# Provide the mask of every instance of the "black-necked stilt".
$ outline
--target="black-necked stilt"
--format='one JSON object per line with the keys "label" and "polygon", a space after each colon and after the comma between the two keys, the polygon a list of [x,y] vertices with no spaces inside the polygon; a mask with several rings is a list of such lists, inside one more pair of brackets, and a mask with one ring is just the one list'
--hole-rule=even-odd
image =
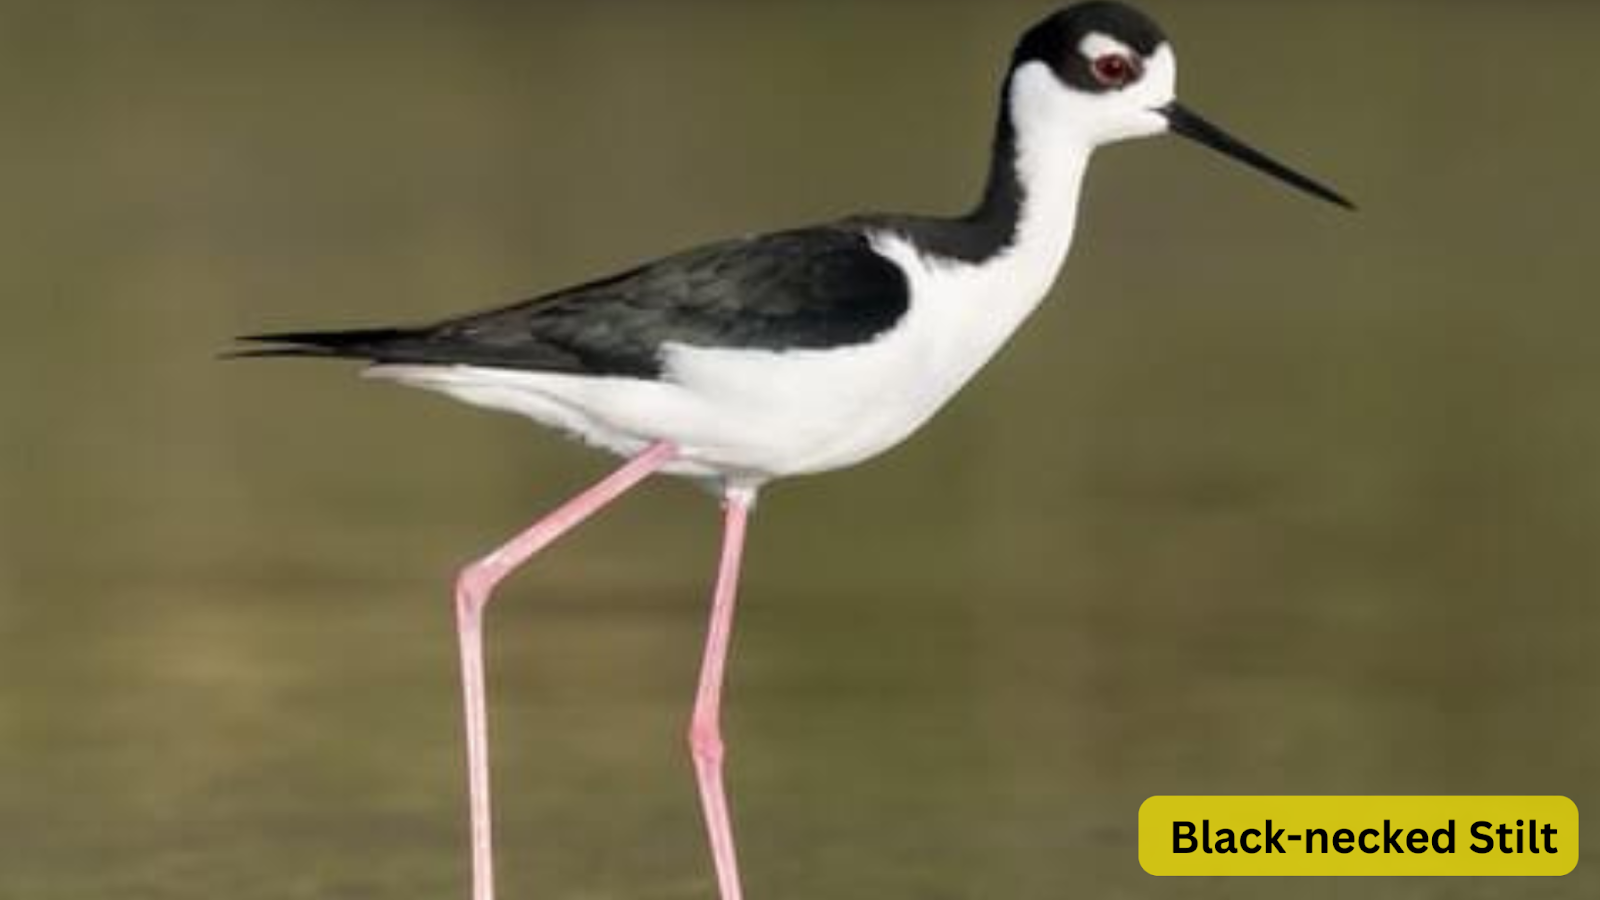
{"label": "black-necked stilt", "polygon": [[460,574],[456,595],[469,752],[474,898],[492,898],[491,820],[481,621],[493,588],[531,556],[655,472],[678,474],[711,483],[725,500],[725,533],[690,740],[721,898],[739,900],[741,891],[723,784],[719,708],[747,517],[761,487],[774,479],[850,466],[899,444],[945,404],[1000,347],[1050,290],[1071,244],[1083,176],[1092,152],[1102,145],[1171,131],[1209,146],[1327,201],[1350,207],[1341,195],[1251,149],[1175,102],[1175,54],[1158,25],[1120,2],[1091,2],[1066,8],[1027,31],[1017,46],[1004,85],[988,184],[978,208],[959,218],[874,215],[696,248],[603,280],[499,309],[419,327],[270,334],[245,339],[272,345],[242,355],[342,357],[371,361],[370,375],[443,392],[466,402],[519,414],[629,458],[619,470]]}

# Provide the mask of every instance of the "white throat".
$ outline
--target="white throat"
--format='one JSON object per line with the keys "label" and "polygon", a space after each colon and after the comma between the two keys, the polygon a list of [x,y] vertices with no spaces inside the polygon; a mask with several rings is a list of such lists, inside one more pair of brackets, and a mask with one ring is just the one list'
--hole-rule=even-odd
{"label": "white throat", "polygon": [[1022,195],[1017,224],[1011,245],[992,263],[1011,270],[1011,276],[1038,293],[1035,303],[1048,291],[1066,258],[1075,233],[1084,177],[1095,146],[1074,110],[1063,109],[1063,91],[1053,72],[1042,63],[1021,67],[1014,74],[1007,100],[1015,133],[1015,168]]}

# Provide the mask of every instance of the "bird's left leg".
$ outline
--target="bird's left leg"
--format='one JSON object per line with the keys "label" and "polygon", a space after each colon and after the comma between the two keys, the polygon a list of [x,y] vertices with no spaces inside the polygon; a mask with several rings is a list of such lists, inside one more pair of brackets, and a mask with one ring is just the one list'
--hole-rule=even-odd
{"label": "bird's left leg", "polygon": [[494,900],[487,719],[483,648],[483,613],[497,584],[528,559],[678,457],[677,447],[665,441],[652,445],[609,476],[489,555],[464,569],[458,577],[456,602],[463,682],[469,774],[472,852],[473,900]]}
{"label": "bird's left leg", "polygon": [[732,489],[726,492],[724,538],[697,695],[688,734],[721,900],[741,900],[742,892],[734,841],[723,781],[724,748],[720,726],[720,710],[725,667],[729,647],[747,522],[755,497],[754,490]]}

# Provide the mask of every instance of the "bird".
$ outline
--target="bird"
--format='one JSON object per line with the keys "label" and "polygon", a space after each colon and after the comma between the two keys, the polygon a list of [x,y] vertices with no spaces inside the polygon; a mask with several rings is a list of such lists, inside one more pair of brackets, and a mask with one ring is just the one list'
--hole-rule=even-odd
{"label": "bird", "polygon": [[862,214],[810,226],[710,243],[530,300],[416,326],[269,333],[241,337],[233,356],[334,358],[366,363],[365,374],[530,419],[625,460],[618,469],[457,574],[454,596],[466,733],[473,900],[493,900],[494,874],[483,641],[485,610],[498,585],[540,551],[653,475],[680,476],[709,487],[723,506],[723,536],[688,740],[719,898],[742,900],[742,888],[723,775],[722,696],[747,526],[760,491],[776,480],[846,468],[890,450],[916,432],[991,359],[1052,290],[1072,244],[1086,169],[1097,148],[1170,133],[1204,145],[1323,201],[1354,210],[1344,195],[1245,144],[1177,100],[1174,46],[1155,20],[1121,1],[1091,0],[1062,8],[1023,31],[1004,72],[988,170],[979,202],[963,215]]}

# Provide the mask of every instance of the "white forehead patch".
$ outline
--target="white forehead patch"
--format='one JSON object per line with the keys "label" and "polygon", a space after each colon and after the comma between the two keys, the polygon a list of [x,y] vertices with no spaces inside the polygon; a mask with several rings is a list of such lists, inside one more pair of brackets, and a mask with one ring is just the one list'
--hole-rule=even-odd
{"label": "white forehead patch", "polygon": [[1121,41],[1102,33],[1096,32],[1090,34],[1083,39],[1079,46],[1080,53],[1087,59],[1095,59],[1108,55],[1117,55],[1137,59],[1141,56]]}

